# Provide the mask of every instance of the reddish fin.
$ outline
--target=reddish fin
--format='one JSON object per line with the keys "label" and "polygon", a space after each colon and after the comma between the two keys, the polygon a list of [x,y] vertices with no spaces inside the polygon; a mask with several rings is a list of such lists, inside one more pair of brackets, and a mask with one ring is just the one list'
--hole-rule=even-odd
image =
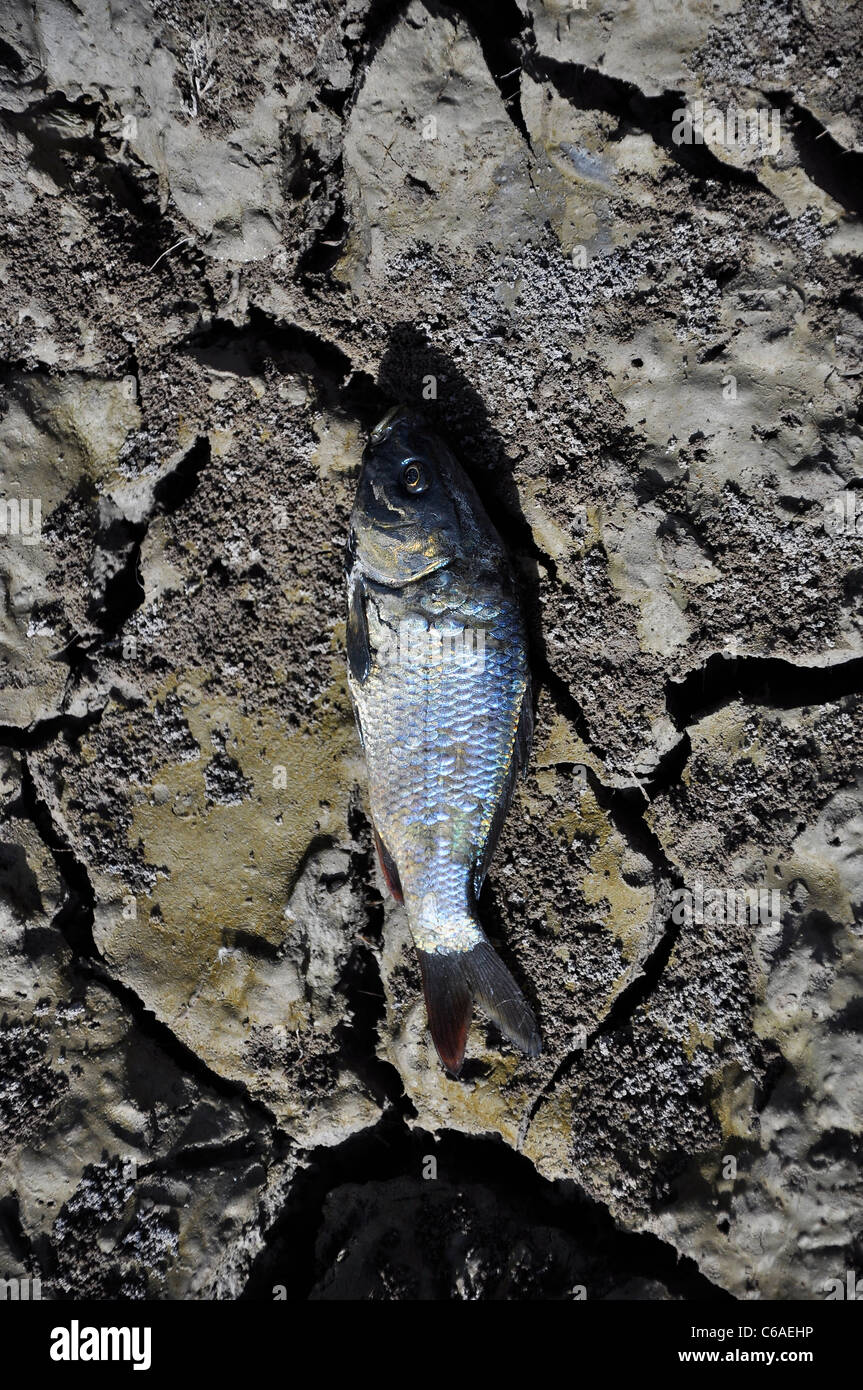
{"label": "reddish fin", "polygon": [[440,1059],[446,1069],[456,1076],[461,1072],[472,1011],[472,994],[464,974],[460,957],[462,952],[418,952],[430,1032]]}
{"label": "reddish fin", "polygon": [[394,899],[399,903],[403,902],[403,892],[397,867],[394,860],[385,846],[378,832],[374,828],[374,837],[381,869],[388,888]]}

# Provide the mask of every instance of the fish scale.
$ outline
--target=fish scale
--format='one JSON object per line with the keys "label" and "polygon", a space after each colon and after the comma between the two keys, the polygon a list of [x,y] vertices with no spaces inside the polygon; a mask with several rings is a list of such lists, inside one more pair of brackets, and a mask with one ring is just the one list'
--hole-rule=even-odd
{"label": "fish scale", "polygon": [[[354,509],[348,557],[349,620],[348,629],[349,683],[368,769],[371,810],[385,877],[404,902],[421,969],[432,1036],[445,1066],[457,1073],[461,1067],[473,1000],[477,999],[522,1050],[533,1056],[540,1048],[534,1017],[514,980],[485,937],[477,916],[477,898],[509,798],[518,761],[526,755],[530,724],[529,673],[523,625],[503,547],[464,473],[448,450],[407,415],[378,427],[366,452]],[[405,478],[417,484],[417,499],[411,499]]]}
{"label": "fish scale", "polygon": [[[374,824],[398,866],[406,905],[419,904],[412,926],[415,941],[424,949],[435,949],[451,940],[454,925],[462,932],[470,915],[469,899],[476,862],[481,859],[512,756],[518,718],[527,682],[526,664],[513,640],[518,634],[518,613],[504,614],[486,634],[483,669],[474,671],[461,660],[434,661],[420,638],[428,632],[430,605],[401,616],[401,631],[410,630],[411,664],[378,658],[381,651],[388,655],[390,626],[370,614],[369,633],[373,662],[370,676],[356,697],[368,766]],[[451,751],[456,744],[465,750],[460,761]]]}

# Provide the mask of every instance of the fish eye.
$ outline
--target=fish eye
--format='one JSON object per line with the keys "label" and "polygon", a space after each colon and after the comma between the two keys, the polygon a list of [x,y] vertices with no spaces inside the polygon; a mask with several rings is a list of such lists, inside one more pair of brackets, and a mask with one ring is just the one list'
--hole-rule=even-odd
{"label": "fish eye", "polygon": [[428,485],[428,481],[420,464],[417,460],[409,460],[402,466],[401,478],[402,484],[406,491],[414,495],[424,492]]}

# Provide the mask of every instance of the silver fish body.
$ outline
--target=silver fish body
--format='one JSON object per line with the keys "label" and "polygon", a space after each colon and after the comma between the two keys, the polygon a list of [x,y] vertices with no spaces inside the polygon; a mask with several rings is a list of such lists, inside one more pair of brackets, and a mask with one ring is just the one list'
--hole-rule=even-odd
{"label": "silver fish body", "polygon": [[348,555],[348,631],[349,683],[368,769],[372,817],[384,873],[395,894],[403,899],[421,967],[431,1032],[445,1067],[459,1072],[475,998],[511,1038],[530,1055],[540,1050],[535,1017],[480,927],[476,904],[512,793],[514,777],[528,755],[531,727],[530,677],[524,627],[505,551],[466,475],[445,445],[409,413],[393,413],[379,425],[365,454],[352,521]]}

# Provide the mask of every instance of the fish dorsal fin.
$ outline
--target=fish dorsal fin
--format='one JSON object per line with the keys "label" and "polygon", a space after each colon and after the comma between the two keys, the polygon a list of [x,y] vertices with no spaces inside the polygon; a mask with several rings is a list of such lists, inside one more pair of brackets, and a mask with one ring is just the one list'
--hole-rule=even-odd
{"label": "fish dorsal fin", "polygon": [[367,617],[365,609],[366,589],[361,577],[355,572],[351,575],[349,600],[346,643],[349,669],[351,676],[358,684],[362,684],[367,680],[371,667],[371,655]]}

